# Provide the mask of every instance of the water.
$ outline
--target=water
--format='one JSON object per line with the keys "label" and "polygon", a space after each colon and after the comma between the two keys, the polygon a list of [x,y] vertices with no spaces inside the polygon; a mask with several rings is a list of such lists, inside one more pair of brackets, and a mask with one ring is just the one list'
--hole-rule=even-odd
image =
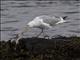
{"label": "water", "polygon": [[[26,24],[37,16],[42,15],[51,15],[56,16],[54,15],[59,16],[68,16],[67,21],[68,21],[70,22],[60,25],[57,26],[52,29],[50,29],[47,31],[48,35],[52,36],[55,35],[63,35],[68,36],[75,35],[80,36],[80,1],[51,1],[53,2],[49,1],[46,2],[44,1],[39,2],[41,1],[1,1],[1,24],[0,22],[1,26],[1,31],[0,29],[1,33],[1,40],[8,40],[14,36],[15,34],[15,33],[19,32],[22,27],[26,25]],[[35,36],[41,31],[38,29],[33,29],[32,27],[32,30],[26,33],[25,36]]]}

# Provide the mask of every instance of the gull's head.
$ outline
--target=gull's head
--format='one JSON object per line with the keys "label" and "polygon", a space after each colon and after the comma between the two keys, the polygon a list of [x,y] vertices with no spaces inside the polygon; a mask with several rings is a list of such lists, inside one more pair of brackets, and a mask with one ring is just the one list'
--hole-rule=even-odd
{"label": "gull's head", "polygon": [[16,43],[18,43],[18,42],[22,37],[23,39],[23,35],[24,33],[29,31],[30,29],[29,25],[26,25],[26,26],[22,28],[20,32],[16,35],[17,38]]}

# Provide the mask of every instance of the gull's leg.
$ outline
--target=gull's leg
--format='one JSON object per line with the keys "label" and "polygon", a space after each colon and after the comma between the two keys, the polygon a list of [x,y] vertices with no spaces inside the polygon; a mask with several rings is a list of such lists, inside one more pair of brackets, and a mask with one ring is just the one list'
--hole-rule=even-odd
{"label": "gull's leg", "polygon": [[43,32],[43,37],[49,39],[49,35],[47,34],[45,30]]}
{"label": "gull's leg", "polygon": [[43,29],[41,29],[41,32],[35,37],[38,37],[43,33]]}

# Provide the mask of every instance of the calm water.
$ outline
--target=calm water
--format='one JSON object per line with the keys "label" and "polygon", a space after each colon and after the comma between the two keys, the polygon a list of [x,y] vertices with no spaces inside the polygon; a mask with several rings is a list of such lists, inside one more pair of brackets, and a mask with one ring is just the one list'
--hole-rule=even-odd
{"label": "calm water", "polygon": [[[15,36],[15,34],[19,32],[21,28],[27,24],[27,22],[31,21],[33,19],[37,16],[42,15],[51,15],[56,16],[54,15],[59,16],[66,16],[66,15],[68,16],[67,21],[69,21],[69,22],[55,27],[52,29],[47,30],[48,35],[52,36],[55,35],[63,35],[68,36],[75,35],[80,36],[80,1],[52,1],[54,2],[49,1],[45,2],[45,1],[38,2],[40,1],[2,1],[1,4],[1,24],[0,22],[1,26],[1,31],[0,29],[1,33],[1,40],[8,40],[13,37]],[[32,30],[24,34],[24,35],[28,37],[35,36],[41,31],[38,29],[33,29],[32,27]]]}

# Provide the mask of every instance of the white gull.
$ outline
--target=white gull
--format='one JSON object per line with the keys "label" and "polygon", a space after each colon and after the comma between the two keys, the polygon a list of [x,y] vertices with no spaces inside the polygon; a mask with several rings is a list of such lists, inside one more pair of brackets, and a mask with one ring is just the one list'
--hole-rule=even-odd
{"label": "white gull", "polygon": [[42,33],[43,33],[45,29],[49,29],[52,28],[57,25],[62,23],[67,22],[64,20],[68,17],[67,16],[61,17],[55,16],[41,15],[42,16],[38,16],[36,17],[25,26],[27,27],[24,27],[22,31],[18,34],[18,37],[16,41],[17,44],[18,40],[22,38],[23,34],[23,33],[27,32],[30,28],[37,28],[41,29],[41,31],[37,36],[38,38],[41,34]]}

